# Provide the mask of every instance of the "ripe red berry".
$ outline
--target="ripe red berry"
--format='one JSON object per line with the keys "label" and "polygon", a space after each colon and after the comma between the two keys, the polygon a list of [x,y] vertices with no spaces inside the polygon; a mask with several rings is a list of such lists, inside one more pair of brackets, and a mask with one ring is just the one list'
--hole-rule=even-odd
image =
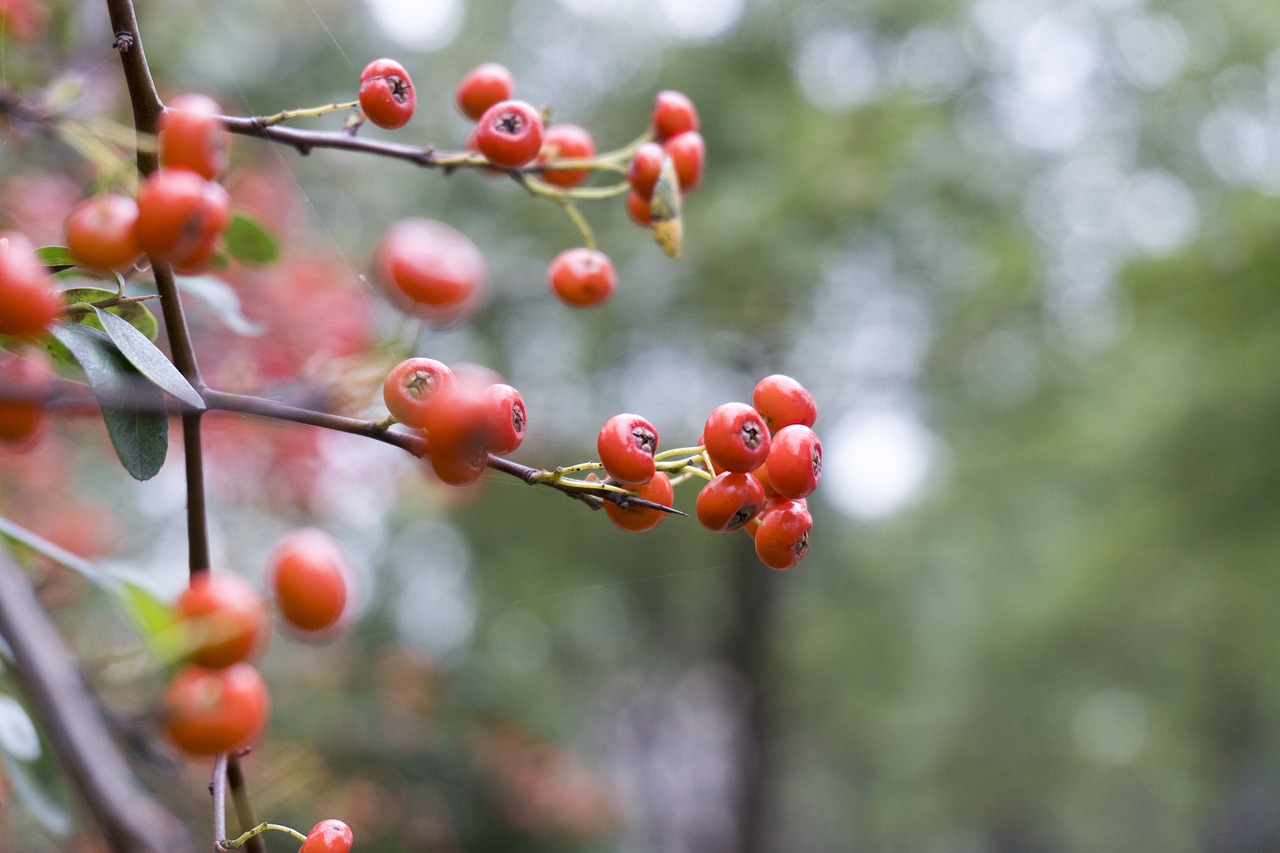
{"label": "ripe red berry", "polygon": [[722,470],[745,472],[752,471],[764,463],[769,451],[770,439],[768,430],[760,414],[752,407],[743,403],[732,402],[722,404],[713,409],[704,426],[703,438],[706,449],[715,467]]}
{"label": "ripe red berry", "polygon": [[575,307],[592,307],[607,301],[616,287],[616,271],[610,258],[600,251],[582,247],[576,247],[565,250],[555,257],[548,268],[548,282],[551,290],[564,302]]}
{"label": "ripe red berry", "polygon": [[219,238],[230,221],[230,198],[222,186],[185,169],[160,169],[150,175],[139,191],[136,233],[139,247],[155,261],[167,261],[180,269],[193,270],[203,267],[212,259]]}
{"label": "ripe red berry", "polygon": [[764,489],[758,479],[751,473],[724,471],[704,485],[698,495],[696,503],[696,514],[699,521],[705,528],[717,533],[730,533],[741,529],[761,512],[765,505]]}
{"label": "ripe red berry", "polygon": [[817,406],[812,396],[798,381],[787,375],[773,374],[760,380],[753,391],[752,400],[754,407],[761,413],[769,427],[775,431],[791,424],[799,424],[812,427],[817,418]]}
{"label": "ripe red berry", "polygon": [[215,180],[225,172],[229,157],[230,135],[220,115],[221,109],[215,100],[201,94],[183,94],[171,100],[157,121],[159,161],[163,167],[185,169],[196,173],[209,180]]}
{"label": "ripe red berry", "polygon": [[543,123],[539,112],[527,102],[516,100],[505,100],[491,106],[481,117],[477,123],[475,141],[478,150],[495,166],[511,169],[523,166],[533,161],[542,149],[544,137]]}
{"label": "ripe red berry", "polygon": [[411,427],[422,427],[424,423],[424,410],[435,401],[442,399],[441,395],[451,389],[455,380],[453,372],[448,366],[438,360],[420,357],[413,357],[401,362],[388,374],[383,387],[383,399],[388,410],[397,421]]}
{"label": "ripe red berry", "polygon": [[656,142],[645,142],[637,148],[627,166],[626,177],[633,191],[646,201],[651,199],[661,171],[662,164],[666,154],[664,147]]}
{"label": "ripe red berry", "polygon": [[705,164],[705,141],[698,131],[687,131],[670,138],[664,144],[664,151],[673,161],[677,175],[681,193],[693,192],[700,183]]}
{"label": "ripe red berry", "polygon": [[98,270],[124,270],[133,264],[141,254],[136,232],[138,205],[132,198],[117,194],[103,194],[86,199],[72,209],[64,223],[67,246],[78,263]]}
{"label": "ripe red berry", "polygon": [[181,751],[194,756],[211,756],[251,745],[263,733],[270,710],[270,698],[264,681],[256,669],[247,663],[238,663],[226,668],[212,669],[188,664],[177,672],[164,697],[161,715],[161,726],[168,739]]}
{"label": "ripe red berry", "polygon": [[408,218],[393,224],[382,237],[375,254],[375,267],[387,297],[403,311],[438,324],[454,323],[470,315],[483,301],[487,286],[487,267],[483,255],[469,238],[444,223],[424,218]]}
{"label": "ripe red berry", "polygon": [[426,434],[428,459],[432,469],[440,480],[450,485],[459,486],[469,485],[479,479],[487,467],[491,440],[489,410],[481,390],[468,384],[459,383],[436,404],[427,409],[424,427]]}
{"label": "ripe red berry", "polygon": [[401,64],[393,60],[383,58],[369,63],[361,73],[358,96],[360,106],[366,117],[376,126],[387,129],[396,129],[405,125],[412,117],[416,103],[416,94],[409,75]]}
{"label": "ripe red berry", "polygon": [[620,413],[609,418],[598,433],[597,449],[601,462],[610,478],[625,486],[633,486],[645,483],[654,477],[655,469],[654,455],[658,445],[658,433],[652,423],[638,414]]}
{"label": "ripe red berry", "polygon": [[52,362],[44,351],[33,347],[20,354],[0,354],[0,442],[25,447],[36,443],[45,423],[45,404],[37,398],[48,389],[52,376]]}
{"label": "ripe red berry", "polygon": [[460,82],[455,93],[455,101],[461,112],[472,121],[477,121],[493,105],[511,98],[514,90],[514,76],[506,67],[497,63],[485,63],[469,71]]}
{"label": "ripe red berry", "polygon": [[313,528],[302,528],[286,534],[276,543],[268,559],[267,580],[277,606],[285,620],[294,627],[307,632],[323,631],[337,624],[346,610],[351,572],[341,545],[329,533]]}
{"label": "ripe red berry", "polygon": [[341,820],[333,819],[326,819],[316,824],[308,833],[298,853],[349,853],[353,844],[353,834],[349,826]]}
{"label": "ripe red berry", "polygon": [[682,93],[671,90],[663,90],[656,95],[654,107],[651,118],[651,124],[657,139],[662,141],[686,132],[699,130],[699,119],[697,111],[691,99]]}
{"label": "ripe red berry", "polygon": [[226,571],[205,571],[195,575],[176,601],[176,612],[186,628],[192,647],[189,657],[195,663],[212,668],[226,667],[256,657],[264,645],[268,634],[267,611],[260,594],[247,580],[235,573]]}
{"label": "ripe red berry", "polygon": [[628,215],[639,226],[647,228],[652,227],[652,214],[650,202],[634,190],[627,193],[626,204]]}
{"label": "ripe red berry", "polygon": [[517,389],[504,383],[497,383],[488,386],[483,393],[487,410],[489,451],[501,455],[511,453],[519,447],[523,440],[527,423],[527,412],[522,397]]}
{"label": "ripe red berry", "polygon": [[[633,532],[643,532],[653,529],[666,518],[667,513],[654,509],[639,507],[624,508],[607,499],[604,504],[605,512],[613,523],[625,530]],[[673,488],[666,472],[656,472],[647,483],[633,487],[637,497],[668,507],[673,504]]]}
{"label": "ripe red berry", "polygon": [[773,434],[764,468],[773,487],[782,496],[793,499],[806,497],[815,490],[821,477],[822,465],[822,449],[820,441],[812,429],[801,424],[789,424]]}
{"label": "ripe red berry", "polygon": [[[539,164],[553,164],[558,161],[571,160],[585,160],[595,157],[596,147],[593,139],[589,132],[579,126],[571,124],[555,124],[545,129],[542,148],[537,158]],[[542,181],[563,188],[570,188],[580,185],[590,177],[590,171],[586,169],[548,169],[541,173]]]}
{"label": "ripe red berry", "polygon": [[27,238],[19,232],[0,232],[0,334],[30,336],[40,335],[61,315],[62,306],[54,287],[54,281],[35,253],[35,249]]}
{"label": "ripe red berry", "polygon": [[804,500],[784,500],[771,501],[761,514],[754,535],[757,556],[767,566],[776,570],[785,570],[794,567],[808,553],[812,519]]}

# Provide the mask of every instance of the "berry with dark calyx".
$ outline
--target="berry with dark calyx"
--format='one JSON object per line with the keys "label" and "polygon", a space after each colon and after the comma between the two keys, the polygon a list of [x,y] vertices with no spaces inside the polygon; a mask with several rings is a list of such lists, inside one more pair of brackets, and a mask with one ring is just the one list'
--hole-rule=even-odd
{"label": "berry with dark calyx", "polygon": [[267,611],[260,594],[247,580],[234,572],[210,570],[198,573],[192,577],[189,585],[180,595],[175,605],[177,614],[187,629],[192,647],[189,657],[195,663],[212,668],[226,667],[256,657],[264,645],[268,634]]}
{"label": "berry with dark calyx", "polygon": [[552,292],[568,305],[581,308],[597,306],[608,300],[616,287],[616,271],[610,258],[600,251],[583,247],[566,249],[554,258],[548,268],[548,283]]}
{"label": "berry with dark calyx", "polygon": [[698,495],[696,503],[696,514],[699,521],[705,528],[717,533],[727,534],[741,529],[761,512],[767,502],[763,487],[753,473],[732,472],[724,471],[704,485]]}
{"label": "berry with dark calyx", "polygon": [[222,186],[188,170],[162,168],[153,173],[142,186],[137,199],[138,211],[136,234],[140,248],[155,261],[166,261],[183,270],[196,270],[204,266],[212,259],[218,240],[230,221],[230,197]]}
{"label": "berry with dark calyx", "polygon": [[598,433],[597,450],[602,464],[610,478],[625,486],[634,486],[648,482],[655,474],[654,456],[658,446],[658,432],[651,422],[639,414],[621,413],[609,418]]}
{"label": "berry with dark calyx", "polygon": [[201,94],[184,94],[171,100],[158,119],[158,156],[162,166],[190,170],[209,180],[215,180],[226,171],[229,158],[230,135],[220,115],[221,109],[215,100]]}
{"label": "berry with dark calyx", "polygon": [[650,200],[660,175],[663,159],[667,156],[663,146],[655,142],[645,142],[637,148],[627,166],[626,177],[633,191],[645,201]]}
{"label": "berry with dark calyx", "polygon": [[642,227],[648,228],[652,227],[652,212],[650,202],[634,190],[627,193],[626,204],[627,212],[633,222]]}
{"label": "berry with dark calyx", "polygon": [[664,144],[665,153],[672,159],[677,173],[680,191],[684,193],[691,192],[697,188],[701,180],[705,164],[705,141],[698,131],[687,131],[670,138]]}
{"label": "berry with dark calyx", "polygon": [[716,468],[722,470],[745,472],[752,471],[762,465],[769,454],[770,436],[762,417],[754,408],[744,403],[731,402],[722,404],[713,409],[704,426],[703,438],[706,450]]}
{"label": "berry with dark calyx", "polygon": [[161,727],[168,740],[181,751],[193,756],[211,756],[249,746],[262,735],[270,710],[270,698],[264,681],[256,669],[248,663],[238,663],[229,667],[213,669],[191,664],[178,669],[164,697],[161,713]]}
{"label": "berry with dark calyx", "polygon": [[326,819],[316,824],[308,833],[298,853],[349,853],[353,844],[353,834],[349,826],[341,820],[333,819]]}
{"label": "berry with dark calyx", "polygon": [[782,496],[793,499],[806,497],[815,490],[821,477],[822,465],[822,449],[820,441],[812,429],[801,424],[790,424],[775,432],[771,439],[769,452],[764,467],[773,488]]}
{"label": "berry with dark calyx", "polygon": [[510,169],[519,168],[535,160],[542,148],[544,139],[544,130],[541,115],[532,105],[520,100],[505,100],[491,106],[477,122],[475,142],[480,153],[495,166]]}
{"label": "berry with dark calyx", "polygon": [[346,610],[349,597],[350,570],[343,547],[329,534],[316,528],[301,528],[285,534],[274,546],[268,559],[267,581],[281,615],[290,625],[304,632],[324,631],[338,624]]}
{"label": "berry with dark calyx", "polygon": [[465,75],[459,83],[455,93],[455,101],[460,111],[472,121],[478,121],[485,111],[499,102],[511,99],[514,89],[514,75],[504,66],[497,63],[484,63],[474,68]]}
{"label": "berry with dark calyx", "polygon": [[54,287],[54,280],[37,256],[31,242],[17,231],[0,232],[0,335],[40,336],[61,314],[62,306]]}
{"label": "berry with dark calyx", "polygon": [[662,141],[686,132],[699,130],[699,117],[695,106],[690,98],[682,93],[674,90],[663,90],[656,95],[654,107],[651,118],[651,124],[657,139]]}
{"label": "berry with dark calyx", "polygon": [[453,372],[447,365],[435,359],[420,357],[413,357],[403,361],[390,371],[383,385],[383,398],[388,411],[397,421],[411,427],[423,427],[425,409],[451,389],[455,380]]}
{"label": "berry with dark calyx", "polygon": [[437,324],[449,324],[463,320],[481,305],[487,288],[487,267],[484,257],[472,241],[457,230],[439,221],[422,218],[408,218],[396,222],[385,233],[376,249],[374,263],[377,276],[388,298],[401,310]]}
{"label": "berry with dark calyx", "polygon": [[809,550],[809,538],[812,527],[812,518],[803,499],[795,500],[772,500],[761,514],[754,535],[756,554],[767,567],[777,570],[790,569],[800,562]]}
{"label": "berry with dark calyx", "polygon": [[394,60],[383,58],[369,63],[361,73],[358,98],[362,112],[374,125],[386,129],[397,129],[403,126],[412,118],[416,104],[416,94],[411,79],[402,65]]}
{"label": "berry with dark calyx", "polygon": [[137,203],[131,198],[115,193],[94,196],[81,202],[70,211],[63,225],[68,249],[79,264],[103,271],[128,269],[141,256],[136,230],[139,212]]}
{"label": "berry with dark calyx", "polygon": [[52,377],[52,361],[43,350],[32,347],[17,354],[0,354],[0,442],[21,447],[33,445],[42,433],[46,418],[46,407],[40,396],[48,391]]}
{"label": "berry with dark calyx", "polygon": [[[596,147],[593,139],[589,132],[579,126],[571,124],[557,124],[546,127],[542,147],[537,159],[538,164],[554,164],[558,161],[569,160],[588,160],[596,155]],[[586,169],[558,169],[548,168],[540,174],[544,182],[563,188],[572,188],[585,182],[590,176],[590,171]]]}
{"label": "berry with dark calyx", "polygon": [[517,389],[504,383],[497,383],[488,386],[483,393],[487,408],[489,451],[499,455],[504,455],[515,451],[522,442],[527,427],[527,412],[522,397]]}
{"label": "berry with dark calyx", "polygon": [[[613,523],[622,529],[633,532],[644,532],[652,529],[662,522],[668,514],[660,510],[636,506],[626,508],[606,499],[604,506],[605,512]],[[656,472],[648,482],[633,487],[637,497],[658,504],[670,507],[673,502],[673,487],[666,472]]]}
{"label": "berry with dark calyx", "polygon": [[754,407],[760,412],[771,429],[776,431],[788,425],[797,424],[812,427],[817,418],[817,406],[811,394],[796,380],[784,374],[772,374],[760,380],[753,391],[752,400]]}

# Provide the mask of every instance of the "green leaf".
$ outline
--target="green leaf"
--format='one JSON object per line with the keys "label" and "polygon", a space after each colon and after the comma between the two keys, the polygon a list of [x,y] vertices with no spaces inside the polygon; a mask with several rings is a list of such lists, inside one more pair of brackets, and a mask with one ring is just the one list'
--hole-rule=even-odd
{"label": "green leaf", "polygon": [[[158,324],[154,315],[144,303],[132,302],[111,307],[106,310],[126,321],[150,340],[155,341],[158,335]],[[116,292],[100,288],[82,287],[65,290],[61,294],[64,304],[69,306],[79,303],[94,303],[117,297]],[[82,311],[75,314],[73,320],[106,331],[93,311]]]}
{"label": "green leaf", "polygon": [[48,832],[57,837],[65,838],[72,829],[69,789],[57,763],[24,707],[10,695],[0,692],[0,760],[16,801]]}
{"label": "green leaf", "polygon": [[265,264],[275,261],[279,254],[279,245],[275,238],[261,223],[241,212],[235,212],[224,234],[225,243],[230,254],[234,258],[243,262],[257,264]]}
{"label": "green leaf", "polygon": [[664,156],[658,180],[655,185],[651,203],[651,222],[655,240],[667,256],[673,259],[679,259],[682,253],[683,235],[682,202],[678,176],[672,157]]}
{"label": "green leaf", "polygon": [[107,334],[132,365],[154,384],[190,406],[203,411],[205,405],[200,395],[155,344],[130,324],[116,315],[101,309],[95,309],[99,320]]}
{"label": "green leaf", "polygon": [[92,563],[70,552],[7,518],[0,516],[0,538],[8,540],[40,554],[64,567],[72,570],[96,584],[103,582],[104,577]]}
{"label": "green leaf", "polygon": [[37,248],[35,252],[37,257],[44,266],[56,268],[74,266],[77,262],[69,248],[61,246],[51,245]]}
{"label": "green leaf", "polygon": [[[110,438],[124,467],[135,479],[145,480],[154,476],[164,464],[168,446],[168,422],[164,396],[160,389],[144,378],[103,332],[84,325],[59,321],[50,330],[52,335],[69,350],[84,371],[101,407]],[[122,400],[136,401],[136,406],[129,407],[121,405]]]}
{"label": "green leaf", "polygon": [[163,601],[142,586],[127,580],[115,578],[109,587],[121,609],[146,645],[159,659],[170,662],[179,660],[190,651],[183,632],[179,630],[179,620],[173,606]]}
{"label": "green leaf", "polygon": [[177,276],[176,281],[181,290],[199,299],[231,330],[241,335],[250,337],[262,334],[265,329],[262,325],[249,320],[242,312],[239,298],[235,291],[225,280],[212,276]]}

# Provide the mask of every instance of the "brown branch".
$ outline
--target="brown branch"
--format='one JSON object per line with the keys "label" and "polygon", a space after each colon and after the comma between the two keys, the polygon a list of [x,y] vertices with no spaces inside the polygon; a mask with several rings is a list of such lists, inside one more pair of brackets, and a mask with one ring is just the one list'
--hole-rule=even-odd
{"label": "brown branch", "polygon": [[110,734],[92,696],[64,643],[37,603],[29,580],[8,556],[0,552],[0,633],[12,651],[14,671],[54,754],[83,796],[111,849],[124,853],[185,853],[196,849],[184,826],[143,790]]}

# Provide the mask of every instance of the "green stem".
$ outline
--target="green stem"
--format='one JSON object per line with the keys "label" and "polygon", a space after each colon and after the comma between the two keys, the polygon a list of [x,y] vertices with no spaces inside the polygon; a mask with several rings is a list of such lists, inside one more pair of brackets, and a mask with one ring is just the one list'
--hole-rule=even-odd
{"label": "green stem", "polygon": [[256,120],[268,127],[295,119],[317,117],[325,115],[332,112],[353,109],[359,106],[359,101],[338,102],[315,107],[290,110],[285,110],[269,116],[261,117]]}
{"label": "green stem", "polygon": [[228,849],[237,849],[241,847],[251,839],[267,831],[279,831],[289,834],[299,841],[306,842],[306,836],[291,827],[264,822],[254,827],[235,839],[226,841],[223,846]]}

